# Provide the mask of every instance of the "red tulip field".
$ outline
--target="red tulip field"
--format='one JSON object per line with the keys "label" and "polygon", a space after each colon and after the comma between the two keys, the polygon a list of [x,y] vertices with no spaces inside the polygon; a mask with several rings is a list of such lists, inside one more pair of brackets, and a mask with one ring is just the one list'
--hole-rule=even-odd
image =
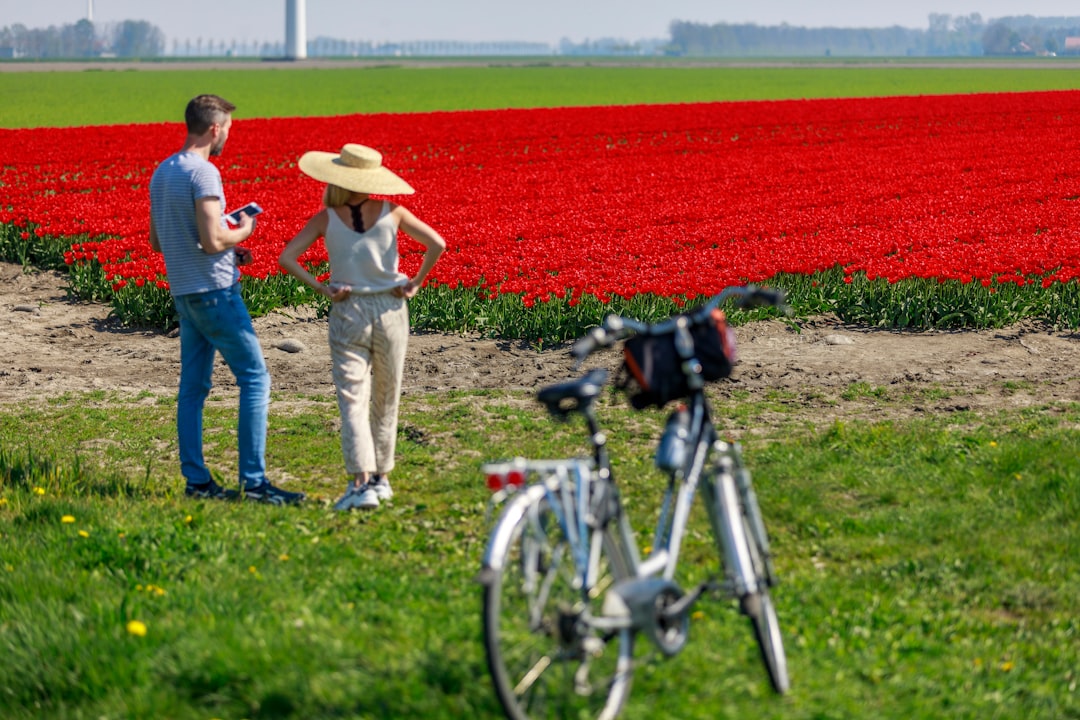
{"label": "red tulip field", "polygon": [[[879,325],[994,325],[1032,314],[1075,326],[1072,297],[1080,269],[1080,167],[1077,162],[1080,91],[361,115],[236,121],[220,163],[230,208],[254,200],[266,208],[250,241],[257,262],[246,268],[245,291],[256,313],[284,303],[313,302],[313,294],[280,273],[275,260],[281,248],[320,206],[322,186],[300,174],[295,161],[307,149],[335,151],[348,141],[380,148],[386,165],[408,179],[418,194],[398,199],[442,233],[450,245],[421,294],[415,319],[441,329],[486,327],[502,334],[566,335],[598,320],[608,308],[658,315],[734,283],[755,282],[785,286],[798,312],[834,311],[847,318]],[[163,325],[171,320],[163,262],[147,245],[148,182],[156,163],[180,147],[184,130],[179,123],[2,130],[0,248],[9,259],[26,258],[25,246],[60,246],[77,293],[111,302],[126,322]],[[402,270],[417,268],[422,248],[403,237]],[[326,260],[320,243],[304,258],[317,268]]]}

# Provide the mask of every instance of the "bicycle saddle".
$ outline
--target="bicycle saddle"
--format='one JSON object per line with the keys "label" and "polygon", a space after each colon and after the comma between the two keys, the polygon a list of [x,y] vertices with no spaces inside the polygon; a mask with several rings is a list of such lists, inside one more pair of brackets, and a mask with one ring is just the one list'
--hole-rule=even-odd
{"label": "bicycle saddle", "polygon": [[546,406],[549,412],[556,416],[563,417],[570,413],[577,411],[591,403],[600,393],[608,378],[607,369],[597,368],[579,378],[562,382],[542,388],[537,394],[537,399]]}

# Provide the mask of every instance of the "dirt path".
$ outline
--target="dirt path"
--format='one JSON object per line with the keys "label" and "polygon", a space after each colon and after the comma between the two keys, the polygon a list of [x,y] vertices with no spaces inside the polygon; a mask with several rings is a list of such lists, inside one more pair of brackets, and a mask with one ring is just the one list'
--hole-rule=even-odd
{"label": "dirt path", "polygon": [[[915,413],[1019,406],[1080,399],[1080,371],[1077,367],[1080,336],[1029,325],[990,331],[910,333],[852,328],[821,319],[804,324],[800,333],[782,322],[757,323],[736,329],[741,361],[732,380],[719,384],[721,394],[739,389],[762,399],[778,390],[797,411],[819,422],[831,416],[876,413],[870,393],[851,393],[852,388],[879,389],[895,398],[910,393],[916,400],[881,411]],[[26,273],[17,265],[0,263],[0,403],[24,403],[68,393],[102,390],[124,394],[145,392],[166,396],[174,394],[179,368],[179,340],[160,333],[124,328],[110,318],[108,306],[67,301],[64,275],[54,272]],[[405,393],[481,388],[530,390],[567,377],[573,367],[565,347],[538,352],[520,343],[457,335],[418,333],[411,337],[405,377]],[[326,324],[305,309],[255,319],[277,392],[291,394],[332,394],[326,338]],[[217,391],[228,392],[233,380],[221,363],[214,374]],[[615,369],[619,357],[610,351],[595,360]]]}

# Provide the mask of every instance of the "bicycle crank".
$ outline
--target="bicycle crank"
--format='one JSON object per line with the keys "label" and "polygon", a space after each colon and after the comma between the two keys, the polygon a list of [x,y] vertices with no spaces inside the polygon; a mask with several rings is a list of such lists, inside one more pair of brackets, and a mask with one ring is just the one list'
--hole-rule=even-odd
{"label": "bicycle crank", "polygon": [[621,581],[612,587],[605,597],[603,607],[603,616],[628,619],[634,629],[647,637],[665,655],[672,656],[681,651],[688,640],[690,604],[679,603],[684,594],[678,585],[671,581],[659,578],[646,578]]}

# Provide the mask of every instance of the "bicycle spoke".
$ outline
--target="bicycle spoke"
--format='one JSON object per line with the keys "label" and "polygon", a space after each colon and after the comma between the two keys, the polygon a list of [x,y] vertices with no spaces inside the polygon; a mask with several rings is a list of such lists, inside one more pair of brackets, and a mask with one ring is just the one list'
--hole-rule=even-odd
{"label": "bicycle spoke", "polygon": [[551,664],[551,658],[545,655],[529,670],[514,689],[514,694],[520,697],[524,695],[531,688],[533,684]]}

